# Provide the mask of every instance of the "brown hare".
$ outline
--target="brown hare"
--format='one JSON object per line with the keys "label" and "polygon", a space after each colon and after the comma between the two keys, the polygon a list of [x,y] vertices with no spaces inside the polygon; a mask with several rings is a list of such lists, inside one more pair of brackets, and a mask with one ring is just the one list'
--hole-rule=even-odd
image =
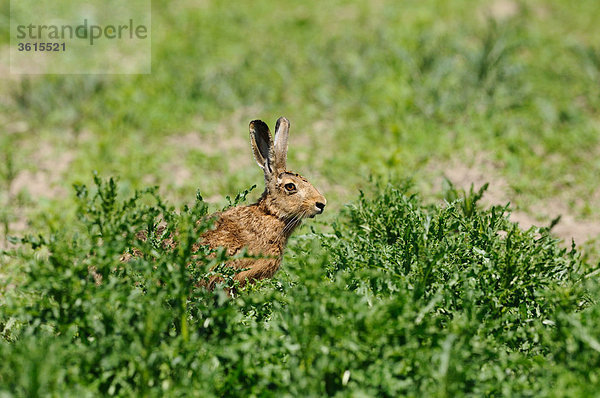
{"label": "brown hare", "polygon": [[[228,255],[234,255],[246,247],[249,254],[260,258],[233,260],[226,265],[238,269],[245,269],[234,277],[243,286],[246,282],[272,277],[279,268],[285,246],[290,235],[301,223],[302,219],[322,213],[326,204],[326,199],[308,180],[296,173],[287,171],[286,164],[290,122],[281,116],[276,122],[274,142],[267,124],[260,120],[253,120],[249,125],[251,144],[255,160],[264,172],[265,190],[257,202],[247,206],[234,207],[220,213],[215,213],[215,228],[202,234],[200,244],[208,244],[210,248],[225,247]],[[221,278],[213,277],[206,286],[211,290]]]}

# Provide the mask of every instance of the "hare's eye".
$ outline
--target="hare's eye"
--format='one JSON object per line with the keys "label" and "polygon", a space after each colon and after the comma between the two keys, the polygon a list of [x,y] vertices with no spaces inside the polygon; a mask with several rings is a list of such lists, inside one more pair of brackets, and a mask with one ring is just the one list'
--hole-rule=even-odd
{"label": "hare's eye", "polygon": [[292,192],[296,190],[296,186],[292,183],[288,183],[284,185],[285,189],[289,192]]}

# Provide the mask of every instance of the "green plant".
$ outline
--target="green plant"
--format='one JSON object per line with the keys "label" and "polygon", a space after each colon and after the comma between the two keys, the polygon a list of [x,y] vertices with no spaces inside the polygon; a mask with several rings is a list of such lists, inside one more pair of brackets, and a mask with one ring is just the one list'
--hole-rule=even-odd
{"label": "green plant", "polygon": [[[274,279],[247,286],[231,299],[222,288],[210,293],[197,285],[210,269],[226,260],[222,251],[193,250],[198,234],[210,225],[203,222],[207,209],[200,196],[194,205],[177,213],[152,189],[143,190],[122,201],[118,183],[95,177],[96,188],[78,187],[78,221],[68,227],[21,239],[26,248],[6,252],[24,266],[25,281],[7,292],[0,318],[0,393],[20,395],[51,394],[58,395],[174,396],[196,394],[208,396],[290,395],[294,396],[355,395],[381,396],[590,395],[599,387],[598,269],[583,260],[576,248],[562,249],[546,228],[523,230],[507,219],[507,207],[480,208],[476,202],[482,191],[466,194],[453,190],[457,197],[443,206],[423,205],[408,183],[375,186],[347,208],[333,226],[331,233],[299,235],[292,241],[282,269]],[[137,254],[127,262],[120,262],[121,255],[134,246]],[[165,247],[165,238],[177,241],[174,248]],[[147,240],[137,239],[140,231],[147,233]]]}

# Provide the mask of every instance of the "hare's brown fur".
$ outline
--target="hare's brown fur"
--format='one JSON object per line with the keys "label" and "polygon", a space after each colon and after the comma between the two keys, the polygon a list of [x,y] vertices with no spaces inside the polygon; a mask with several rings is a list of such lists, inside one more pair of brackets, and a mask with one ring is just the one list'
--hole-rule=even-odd
{"label": "hare's brown fur", "polygon": [[[250,255],[264,257],[256,259],[241,259],[233,260],[226,265],[239,269],[247,269],[234,276],[242,285],[248,281],[272,277],[279,268],[285,246],[290,235],[303,219],[323,212],[326,202],[322,194],[300,175],[286,170],[287,144],[289,128],[289,122],[283,117],[277,121],[274,143],[267,125],[258,119],[250,123],[251,145],[257,162],[264,172],[265,178],[265,190],[257,203],[247,206],[234,207],[216,215],[215,228],[204,233],[201,237],[201,244],[208,244],[211,248],[226,247],[228,255],[234,255],[245,248]],[[207,287],[212,288],[221,278],[213,277]]]}

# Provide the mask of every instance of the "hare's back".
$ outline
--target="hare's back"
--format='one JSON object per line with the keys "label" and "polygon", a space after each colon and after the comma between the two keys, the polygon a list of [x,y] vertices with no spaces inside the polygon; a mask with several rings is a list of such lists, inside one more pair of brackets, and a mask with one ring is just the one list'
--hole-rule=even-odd
{"label": "hare's back", "polygon": [[235,207],[219,214],[214,229],[206,232],[203,236],[203,241],[214,248],[222,246],[227,248],[229,256],[235,254],[243,248],[247,248],[250,254],[257,255],[281,255],[285,243],[282,239],[283,222],[278,219],[267,214],[262,213],[255,204],[249,206]]}

